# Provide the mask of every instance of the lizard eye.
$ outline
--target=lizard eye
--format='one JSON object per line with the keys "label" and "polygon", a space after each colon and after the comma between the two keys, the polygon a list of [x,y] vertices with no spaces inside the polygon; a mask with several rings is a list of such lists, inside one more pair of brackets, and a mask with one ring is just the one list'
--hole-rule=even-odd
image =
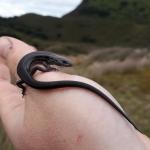
{"label": "lizard eye", "polygon": [[66,66],[72,66],[71,62],[64,60],[62,60],[62,63]]}

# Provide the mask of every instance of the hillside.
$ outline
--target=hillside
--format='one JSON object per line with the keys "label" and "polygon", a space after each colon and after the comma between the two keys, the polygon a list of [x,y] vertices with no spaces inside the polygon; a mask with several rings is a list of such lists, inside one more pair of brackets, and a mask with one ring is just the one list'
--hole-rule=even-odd
{"label": "hillside", "polygon": [[77,43],[81,43],[97,45],[103,47],[117,46],[126,47],[149,47],[150,31],[150,22],[149,24],[150,16],[150,2],[147,0],[139,1],[141,0],[85,0],[78,8],[69,14],[60,19],[48,16],[42,16],[34,14],[27,14],[20,17],[8,18],[0,18],[0,35],[10,35],[26,41],[32,44],[41,48],[48,47],[49,43],[54,41],[61,42]]}
{"label": "hillside", "polygon": [[125,19],[129,20],[130,19],[139,22],[144,22],[149,21],[150,15],[150,1],[146,0],[112,0],[84,0],[82,4],[74,11],[70,14],[67,16],[76,16],[74,15],[82,16],[80,15],[87,16],[97,16],[103,18],[123,19]]}

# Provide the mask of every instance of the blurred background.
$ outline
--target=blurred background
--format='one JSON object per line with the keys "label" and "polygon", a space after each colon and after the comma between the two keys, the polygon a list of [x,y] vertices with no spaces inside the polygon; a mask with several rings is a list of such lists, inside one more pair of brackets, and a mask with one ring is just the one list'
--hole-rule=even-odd
{"label": "blurred background", "polygon": [[[87,77],[97,82],[111,92],[114,97],[118,100],[129,115],[132,120],[133,120],[145,135],[150,136],[150,1],[148,0],[82,0],[55,0],[55,2],[51,0],[29,0],[31,1],[24,0],[20,1],[14,0],[0,0],[0,36],[7,35],[15,37],[36,46],[40,50],[46,50],[58,53],[68,57],[74,62],[74,67],[66,71]],[[2,125],[0,125],[0,150],[12,150],[13,148],[5,134]]]}

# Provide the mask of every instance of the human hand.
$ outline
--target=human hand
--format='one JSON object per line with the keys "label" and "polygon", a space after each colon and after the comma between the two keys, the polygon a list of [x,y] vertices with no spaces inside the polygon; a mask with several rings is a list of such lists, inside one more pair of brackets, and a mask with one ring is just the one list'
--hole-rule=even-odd
{"label": "human hand", "polygon": [[[136,137],[136,132],[132,130],[126,120],[121,119],[121,116],[114,110],[103,100],[92,92],[83,89],[75,88],[63,88],[43,91],[27,87],[26,95],[22,97],[20,89],[14,85],[10,83],[11,77],[10,72],[14,80],[18,80],[18,77],[16,73],[16,68],[20,59],[26,54],[36,50],[35,48],[19,40],[9,37],[0,37],[0,90],[1,88],[0,97],[0,116],[6,131],[9,137],[17,150],[49,150],[47,149],[56,150],[96,150],[101,148],[106,150],[106,146],[111,145],[111,149],[119,150],[113,144],[112,135],[116,136],[116,131],[120,133],[118,136],[118,142],[128,143],[129,146],[133,148],[134,144],[138,146],[137,150],[141,150],[142,144],[137,140],[141,140]],[[74,80],[88,83],[104,91],[104,89],[94,82],[88,79],[79,76],[66,74],[61,72],[50,72],[46,73],[41,73],[35,76],[36,79],[42,81]],[[119,124],[117,122],[117,129],[113,133],[114,127],[106,137],[109,127],[105,128],[105,126],[114,123],[118,120]],[[129,138],[123,137],[124,133],[128,133]],[[109,137],[111,139],[108,144]],[[105,141],[105,136],[107,140]],[[138,142],[139,145],[135,143]]]}
{"label": "human hand", "polygon": [[[60,119],[56,120],[61,122],[61,128],[63,128],[62,120],[64,116],[61,110],[65,109],[63,104],[69,100],[69,104],[72,100],[70,102],[70,95],[72,99],[74,99],[74,94],[77,96],[82,97],[80,92],[76,89],[69,88],[53,90],[46,90],[42,92],[28,87],[27,94],[25,97],[22,97],[20,89],[14,85],[10,83],[11,79],[11,73],[14,80],[18,79],[16,72],[16,68],[19,61],[24,55],[31,52],[36,50],[35,48],[23,42],[13,38],[9,37],[1,37],[0,40],[0,86],[1,90],[0,97],[0,115],[5,128],[8,135],[14,145],[15,145],[16,149],[42,149],[42,150],[46,149],[49,144],[50,137],[54,136],[54,140],[59,137],[55,137],[55,126],[57,128],[55,116]],[[49,73],[43,73],[37,76],[37,79],[42,80],[50,81],[59,80],[76,80],[80,81],[89,82],[95,86],[99,86],[97,84],[87,79],[77,76],[75,76],[59,72],[51,72]],[[65,90],[67,90],[68,95],[67,96]]]}

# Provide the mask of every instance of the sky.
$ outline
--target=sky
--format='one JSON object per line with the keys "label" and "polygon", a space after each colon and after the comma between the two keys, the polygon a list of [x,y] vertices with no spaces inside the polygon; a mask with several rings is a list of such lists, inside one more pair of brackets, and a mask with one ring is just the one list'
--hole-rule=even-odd
{"label": "sky", "polygon": [[0,0],[0,16],[5,17],[19,16],[23,14],[30,13],[35,13],[43,15],[47,15],[57,17],[62,17],[63,15],[68,13],[73,10],[80,4],[82,0]]}

